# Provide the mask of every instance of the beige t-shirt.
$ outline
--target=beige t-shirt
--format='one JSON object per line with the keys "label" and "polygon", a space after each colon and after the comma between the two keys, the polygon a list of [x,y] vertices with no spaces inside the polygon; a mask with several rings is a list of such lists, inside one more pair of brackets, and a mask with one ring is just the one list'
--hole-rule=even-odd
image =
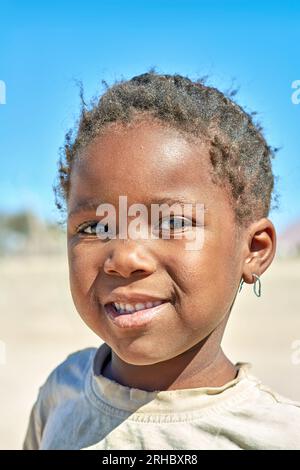
{"label": "beige t-shirt", "polygon": [[122,449],[170,450],[207,449],[300,449],[300,403],[281,396],[262,384],[260,380],[250,374],[251,363],[245,362],[237,362],[238,373],[236,378],[222,386],[151,392],[124,386],[101,375],[102,367],[111,353],[110,347],[105,342],[98,348],[87,348],[69,355],[66,360],[54,369],[39,390],[38,397],[32,409],[23,449],[96,449],[103,450]]}

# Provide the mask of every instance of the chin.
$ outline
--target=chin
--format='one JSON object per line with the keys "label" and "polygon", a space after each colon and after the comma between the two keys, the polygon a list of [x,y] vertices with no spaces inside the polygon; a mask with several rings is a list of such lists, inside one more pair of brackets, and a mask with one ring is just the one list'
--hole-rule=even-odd
{"label": "chin", "polygon": [[111,342],[110,346],[117,356],[123,361],[129,364],[139,366],[144,366],[151,365],[167,360],[168,358],[165,350],[160,350],[157,346],[153,344],[153,341],[148,341],[143,336],[131,340],[129,339],[125,340],[121,343],[120,339],[118,342],[117,347]]}

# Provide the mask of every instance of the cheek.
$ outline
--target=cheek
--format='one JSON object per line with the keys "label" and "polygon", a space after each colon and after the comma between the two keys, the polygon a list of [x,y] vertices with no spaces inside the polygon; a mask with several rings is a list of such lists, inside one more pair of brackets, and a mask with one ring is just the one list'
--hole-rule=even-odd
{"label": "cheek", "polygon": [[89,310],[93,305],[93,299],[92,297],[93,291],[92,287],[95,282],[99,272],[99,262],[101,265],[101,260],[99,256],[99,251],[90,246],[86,245],[68,246],[69,276],[71,293],[76,307],[80,314],[87,313],[87,315]]}
{"label": "cheek", "polygon": [[194,330],[206,328],[210,329],[218,324],[228,311],[231,305],[235,293],[236,265],[230,244],[217,244],[208,239],[201,250],[188,252],[183,252],[177,267],[173,264],[174,275],[177,280],[181,293],[179,303],[179,307],[183,320],[190,328]]}

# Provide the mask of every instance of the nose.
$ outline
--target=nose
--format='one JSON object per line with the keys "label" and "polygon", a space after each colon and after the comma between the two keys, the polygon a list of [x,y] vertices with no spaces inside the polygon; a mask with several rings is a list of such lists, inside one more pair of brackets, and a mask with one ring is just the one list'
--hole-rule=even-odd
{"label": "nose", "polygon": [[156,265],[154,260],[149,253],[148,254],[141,245],[130,240],[118,240],[117,244],[107,257],[104,263],[104,272],[109,275],[119,276],[127,278],[135,274],[139,274],[148,275],[152,273],[156,270]]}

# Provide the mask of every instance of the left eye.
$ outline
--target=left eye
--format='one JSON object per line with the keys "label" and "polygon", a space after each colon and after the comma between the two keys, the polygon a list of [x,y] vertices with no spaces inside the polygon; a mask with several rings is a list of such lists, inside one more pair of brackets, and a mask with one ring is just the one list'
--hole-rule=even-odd
{"label": "left eye", "polygon": [[185,227],[192,226],[193,224],[191,220],[185,218],[179,217],[172,217],[164,219],[163,219],[160,224],[160,228],[163,230],[181,230]]}

